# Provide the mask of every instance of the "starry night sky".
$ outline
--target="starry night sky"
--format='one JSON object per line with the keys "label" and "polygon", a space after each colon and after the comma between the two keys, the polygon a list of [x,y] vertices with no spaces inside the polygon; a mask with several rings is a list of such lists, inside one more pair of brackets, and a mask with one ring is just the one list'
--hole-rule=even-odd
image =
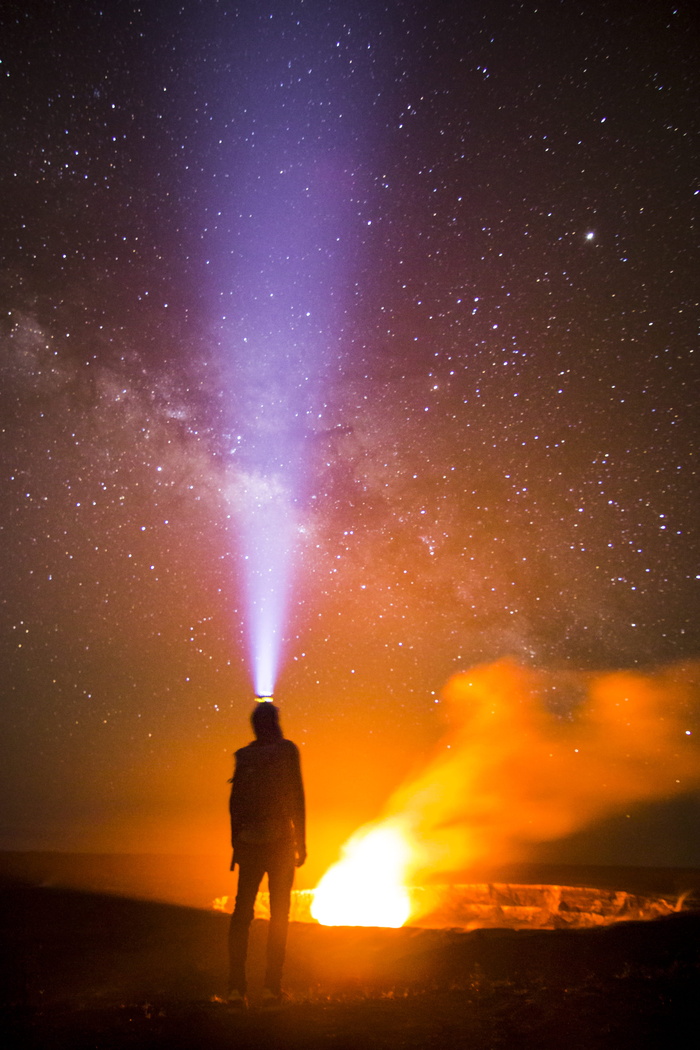
{"label": "starry night sky", "polygon": [[[225,798],[231,751],[245,742],[252,697],[236,519],[239,472],[254,459],[262,415],[280,439],[294,477],[299,549],[278,692],[285,729],[302,747],[312,812],[312,849],[323,855],[376,808],[442,733],[436,696],[452,672],[505,656],[543,668],[650,667],[698,658],[694,360],[697,325],[697,28],[691,3],[475,0],[470,3],[333,0],[46,3],[6,4],[0,28],[2,92],[1,192],[2,736],[8,752],[2,779],[4,848],[206,851],[226,843]],[[638,828],[674,827],[669,811]]]}

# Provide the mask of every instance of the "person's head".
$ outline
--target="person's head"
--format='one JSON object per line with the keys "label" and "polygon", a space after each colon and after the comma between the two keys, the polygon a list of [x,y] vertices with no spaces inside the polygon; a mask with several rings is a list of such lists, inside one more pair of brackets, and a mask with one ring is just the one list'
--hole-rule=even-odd
{"label": "person's head", "polygon": [[251,716],[251,724],[256,737],[260,741],[266,742],[283,738],[279,720],[279,710],[272,702],[258,702]]}

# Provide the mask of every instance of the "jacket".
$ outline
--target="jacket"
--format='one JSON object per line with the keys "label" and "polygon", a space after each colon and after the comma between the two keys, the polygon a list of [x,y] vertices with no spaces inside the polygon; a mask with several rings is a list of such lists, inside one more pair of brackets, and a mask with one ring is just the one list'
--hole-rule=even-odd
{"label": "jacket", "polygon": [[298,747],[294,743],[283,738],[270,741],[256,740],[235,752],[235,765],[230,797],[231,838],[234,849],[244,843],[255,845],[292,845],[299,851],[305,851],[305,802]]}

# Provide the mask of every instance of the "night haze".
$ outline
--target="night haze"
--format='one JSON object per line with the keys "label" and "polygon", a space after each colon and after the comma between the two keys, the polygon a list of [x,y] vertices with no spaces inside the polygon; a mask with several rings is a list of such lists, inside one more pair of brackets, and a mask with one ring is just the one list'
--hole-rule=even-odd
{"label": "night haze", "polygon": [[[0,18],[2,72],[2,497],[3,811],[2,849],[220,854],[226,883],[227,787],[233,751],[247,741],[254,698],[274,693],[285,733],[300,746],[309,806],[309,859],[300,884],[314,886],[349,835],[441,761],[448,746],[441,692],[452,676],[480,665],[534,678],[545,742],[556,738],[562,784],[576,775],[565,748],[582,743],[590,779],[629,777],[629,740],[620,724],[617,752],[602,720],[592,732],[587,694],[592,675],[629,669],[650,705],[633,703],[647,741],[658,720],[664,751],[640,749],[633,790],[540,838],[517,834],[533,859],[700,867],[696,740],[700,731],[696,450],[697,240],[697,69],[695,11],[688,3],[303,3],[186,3],[10,5]],[[511,697],[531,757],[534,731],[515,690]]]}

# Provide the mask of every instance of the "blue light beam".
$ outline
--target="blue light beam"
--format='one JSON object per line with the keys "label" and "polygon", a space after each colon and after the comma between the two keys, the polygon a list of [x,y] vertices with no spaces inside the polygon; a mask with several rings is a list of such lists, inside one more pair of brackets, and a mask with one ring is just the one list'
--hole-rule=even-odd
{"label": "blue light beam", "polygon": [[248,648],[255,692],[258,697],[273,696],[282,651],[283,630],[289,606],[295,550],[296,516],[289,489],[278,479],[263,475],[245,476],[244,483],[246,490],[239,513],[247,621]]}
{"label": "blue light beam", "polygon": [[277,679],[297,580],[295,568],[313,464],[311,440],[327,423],[322,419],[331,381],[338,371],[347,286],[364,226],[357,216],[358,175],[368,143],[366,114],[373,103],[374,33],[364,5],[311,2],[300,7],[275,2],[274,13],[251,3],[241,24],[234,90],[221,129],[207,222],[211,291],[216,296],[217,328],[225,386],[224,429],[229,439],[229,507],[240,557],[247,643],[257,695],[271,695]]}

